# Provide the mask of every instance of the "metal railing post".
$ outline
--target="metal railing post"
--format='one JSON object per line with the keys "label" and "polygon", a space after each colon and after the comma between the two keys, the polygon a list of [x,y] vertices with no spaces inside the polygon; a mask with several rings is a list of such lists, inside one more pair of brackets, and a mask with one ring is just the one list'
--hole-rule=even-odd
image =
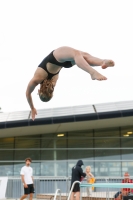
{"label": "metal railing post", "polygon": [[[109,188],[107,188],[106,193],[106,200],[109,200]],[[108,182],[108,180],[109,179],[105,178],[105,181]]]}
{"label": "metal railing post", "polygon": [[54,199],[52,200],[56,200],[56,199],[58,192],[60,196],[60,200],[61,200],[61,193],[60,189],[57,189],[55,195],[54,194]]}

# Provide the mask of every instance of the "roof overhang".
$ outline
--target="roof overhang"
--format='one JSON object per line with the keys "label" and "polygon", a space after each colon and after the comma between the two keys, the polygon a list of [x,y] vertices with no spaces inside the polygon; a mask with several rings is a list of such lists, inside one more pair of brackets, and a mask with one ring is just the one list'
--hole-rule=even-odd
{"label": "roof overhang", "polygon": [[133,126],[133,101],[127,101],[125,102],[108,103],[102,104],[90,105],[86,105],[70,107],[48,109],[38,110],[38,114],[35,120],[36,121],[32,121],[30,117],[30,111],[24,111],[8,113],[0,113],[0,137],[8,137],[19,136],[39,134],[56,133],[85,130],[92,129],[107,128],[112,127]]}
{"label": "roof overhang", "polygon": [[133,116],[129,116],[131,117],[116,118],[104,119],[98,120],[82,121],[65,123],[49,124],[40,125],[28,126],[18,127],[12,128],[8,128],[0,129],[0,137],[13,137],[18,136],[33,135],[42,134],[55,133],[59,133],[71,131],[76,131],[92,129],[106,128],[113,127],[132,126],[133,124]]}

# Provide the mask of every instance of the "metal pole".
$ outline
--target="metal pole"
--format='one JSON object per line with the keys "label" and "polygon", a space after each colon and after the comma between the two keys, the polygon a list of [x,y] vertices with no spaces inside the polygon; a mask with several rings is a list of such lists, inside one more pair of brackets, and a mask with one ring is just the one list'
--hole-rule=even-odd
{"label": "metal pole", "polygon": [[61,200],[61,193],[60,189],[57,189],[55,195],[54,194],[54,199],[52,200],[56,200],[57,195],[59,192],[60,198],[59,199]]}
{"label": "metal pole", "polygon": [[[109,188],[107,188],[106,193],[106,200],[109,200]],[[106,180],[107,183],[108,181],[108,179],[104,179]]]}

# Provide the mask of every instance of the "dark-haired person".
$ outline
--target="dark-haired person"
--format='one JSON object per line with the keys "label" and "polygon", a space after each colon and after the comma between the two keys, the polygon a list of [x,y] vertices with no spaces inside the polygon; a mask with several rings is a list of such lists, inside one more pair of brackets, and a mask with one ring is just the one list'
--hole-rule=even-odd
{"label": "dark-haired person", "polygon": [[[78,160],[77,164],[72,168],[72,174],[71,181],[71,185],[70,189],[71,189],[74,182],[77,181],[81,181],[86,175],[87,174],[83,172],[82,165],[84,165],[82,160]],[[72,189],[71,200],[74,200],[74,196],[76,196],[76,200],[79,200],[80,198],[80,188],[79,183],[76,183],[74,186],[73,191]]]}
{"label": "dark-haired person", "polygon": [[24,195],[19,199],[21,200],[25,199],[29,194],[29,200],[32,200],[33,198],[34,189],[33,178],[33,171],[32,167],[30,167],[31,162],[32,162],[31,158],[26,158],[25,161],[25,167],[24,165],[21,169],[21,173],[20,171],[21,178],[24,188]]}
{"label": "dark-haired person", "polygon": [[30,106],[31,110],[32,121],[33,120],[34,120],[37,113],[32,100],[31,94],[37,85],[40,84],[40,90],[38,90],[38,93],[40,98],[43,102],[47,102],[52,98],[53,94],[54,88],[58,79],[60,70],[64,67],[65,68],[69,68],[75,65],[76,65],[83,70],[90,74],[92,80],[98,80],[100,81],[108,79],[106,77],[99,73],[93,68],[90,66],[101,66],[103,70],[104,69],[108,68],[106,67],[114,66],[114,61],[106,59],[101,59],[94,57],[88,53],[69,47],[65,46],[62,47],[58,48],[53,51],[46,57],[43,60],[39,65],[35,72],[33,77],[30,81],[27,87],[26,94],[27,100]]}

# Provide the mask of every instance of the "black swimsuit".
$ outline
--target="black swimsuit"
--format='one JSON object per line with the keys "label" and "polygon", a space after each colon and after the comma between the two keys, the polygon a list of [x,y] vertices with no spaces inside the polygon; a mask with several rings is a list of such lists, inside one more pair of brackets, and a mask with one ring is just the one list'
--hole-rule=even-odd
{"label": "black swimsuit", "polygon": [[40,67],[45,70],[48,74],[48,79],[50,79],[55,75],[59,73],[60,72],[58,72],[54,74],[50,73],[47,69],[47,63],[51,63],[65,68],[69,68],[73,66],[72,65],[71,61],[66,61],[62,63],[58,62],[55,58],[53,54],[54,51],[52,51],[48,56],[44,58],[42,62],[40,63],[38,67]]}

